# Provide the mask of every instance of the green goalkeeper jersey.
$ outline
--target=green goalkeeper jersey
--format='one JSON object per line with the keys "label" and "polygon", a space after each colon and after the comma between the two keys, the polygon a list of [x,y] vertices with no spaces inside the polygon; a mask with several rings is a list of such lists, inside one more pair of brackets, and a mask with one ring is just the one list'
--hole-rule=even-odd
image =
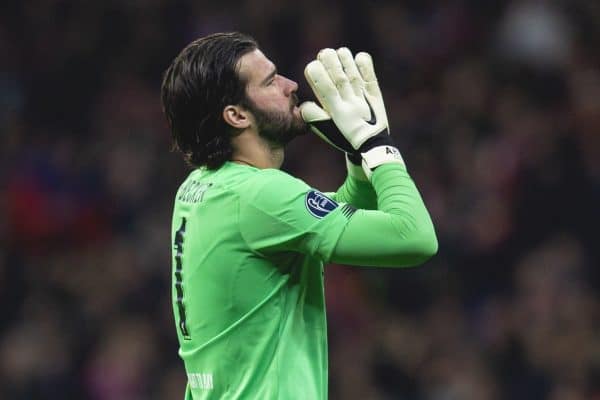
{"label": "green goalkeeper jersey", "polygon": [[[356,222],[356,226],[348,230],[346,244],[339,249],[339,262],[368,264],[373,259],[373,265],[414,264],[421,261],[416,255],[402,249],[405,259],[397,256],[399,245],[391,243],[394,237],[402,236],[412,249],[423,241],[406,234],[406,220],[399,224],[380,211],[359,210],[343,201],[356,197],[352,203],[365,208],[377,208],[377,197],[388,197],[393,204],[394,199],[384,193],[375,193],[370,184],[349,179],[337,193],[328,196],[312,188],[302,181],[276,169],[264,169],[228,162],[217,170],[197,169],[192,172],[177,192],[172,225],[173,267],[173,306],[180,350],[187,375],[186,399],[327,399],[327,340],[323,277],[323,262],[337,261],[334,253],[345,230]],[[425,213],[430,226],[429,217],[416,191],[409,188],[410,197],[402,196],[401,203],[406,205],[416,192],[416,211],[410,208],[409,214]],[[371,240],[380,253],[381,259],[371,258],[364,248]],[[362,233],[371,220],[381,228],[367,239]],[[389,173],[397,175],[398,166],[392,166]],[[394,208],[396,215],[400,203],[396,202]]]}

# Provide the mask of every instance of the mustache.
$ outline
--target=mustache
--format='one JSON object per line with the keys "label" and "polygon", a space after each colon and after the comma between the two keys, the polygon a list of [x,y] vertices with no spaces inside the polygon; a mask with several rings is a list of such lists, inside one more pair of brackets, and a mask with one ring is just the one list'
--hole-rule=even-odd
{"label": "mustache", "polygon": [[299,98],[296,93],[292,93],[291,96],[291,103],[290,108],[292,108],[299,105],[300,101],[299,102]]}

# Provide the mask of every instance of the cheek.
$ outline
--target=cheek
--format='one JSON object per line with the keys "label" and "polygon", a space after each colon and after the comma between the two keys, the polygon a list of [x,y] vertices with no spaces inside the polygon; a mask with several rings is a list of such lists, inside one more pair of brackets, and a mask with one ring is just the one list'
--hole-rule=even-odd
{"label": "cheek", "polygon": [[256,91],[252,92],[249,91],[248,95],[256,106],[262,109],[271,110],[289,110],[290,106],[290,99],[284,95],[282,91],[274,85],[273,87],[265,88],[265,90]]}

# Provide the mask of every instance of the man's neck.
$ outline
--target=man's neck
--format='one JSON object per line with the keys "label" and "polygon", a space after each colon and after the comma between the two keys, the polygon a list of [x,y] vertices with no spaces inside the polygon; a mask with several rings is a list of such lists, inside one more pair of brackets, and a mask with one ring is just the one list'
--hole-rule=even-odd
{"label": "man's neck", "polygon": [[262,169],[269,168],[274,168],[279,169],[283,163],[284,157],[284,151],[283,147],[274,145],[270,143],[253,131],[245,131],[238,135],[232,139],[233,153],[231,161],[251,166]]}

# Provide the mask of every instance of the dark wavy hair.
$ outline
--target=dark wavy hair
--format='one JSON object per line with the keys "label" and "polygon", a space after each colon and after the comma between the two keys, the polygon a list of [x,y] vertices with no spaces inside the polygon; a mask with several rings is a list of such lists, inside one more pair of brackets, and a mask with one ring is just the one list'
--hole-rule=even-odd
{"label": "dark wavy hair", "polygon": [[222,113],[224,107],[230,104],[242,104],[245,100],[245,92],[246,82],[238,74],[238,61],[244,55],[258,48],[258,43],[250,36],[237,32],[214,34],[200,38],[187,45],[173,61],[164,74],[161,89],[162,106],[169,125],[174,143],[174,148],[182,153],[185,160],[194,167],[206,166],[210,169],[218,168],[231,158],[232,150],[230,139],[237,131],[223,120]]}

